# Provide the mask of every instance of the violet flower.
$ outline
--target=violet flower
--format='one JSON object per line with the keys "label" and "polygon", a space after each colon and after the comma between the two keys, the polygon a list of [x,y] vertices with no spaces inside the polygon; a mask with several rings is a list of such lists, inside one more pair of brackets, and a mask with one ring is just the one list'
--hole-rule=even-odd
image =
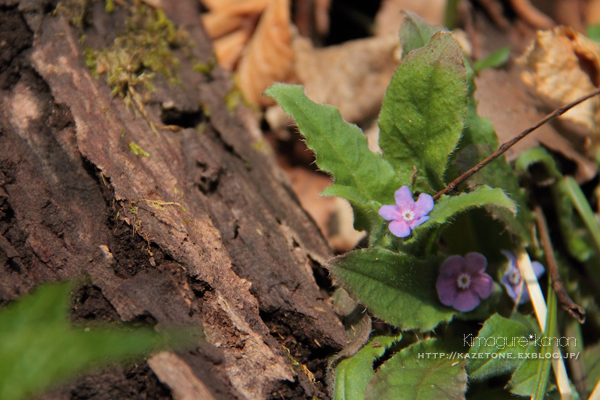
{"label": "violet flower", "polygon": [[393,235],[403,238],[409,236],[412,229],[422,224],[430,218],[426,215],[433,209],[434,205],[433,199],[430,195],[421,193],[416,203],[408,186],[403,186],[395,192],[395,199],[396,205],[385,205],[380,208],[378,212],[385,220],[392,221],[389,225],[389,229]]}
{"label": "violet flower", "polygon": [[[524,283],[520,270],[518,267],[516,256],[510,251],[502,251],[508,260],[508,264],[500,281],[513,301],[515,302],[519,299],[518,305],[531,301],[529,291]],[[545,268],[538,262],[534,261],[531,264],[537,279],[545,273]],[[526,289],[521,293],[523,286]]]}
{"label": "violet flower", "polygon": [[491,295],[494,285],[492,278],[484,272],[487,266],[487,260],[482,254],[476,253],[467,253],[464,258],[459,255],[450,256],[442,264],[436,286],[439,298],[442,304],[452,307],[459,311],[466,312],[471,311],[477,307],[480,303],[480,299],[486,299]]}

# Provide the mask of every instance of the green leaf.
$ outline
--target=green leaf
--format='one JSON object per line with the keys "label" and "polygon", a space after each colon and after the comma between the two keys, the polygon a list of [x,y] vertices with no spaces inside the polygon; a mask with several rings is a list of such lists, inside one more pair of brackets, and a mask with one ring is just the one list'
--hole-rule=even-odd
{"label": "green leaf", "polygon": [[551,280],[549,281],[547,306],[548,310],[547,319],[547,325],[541,340],[537,340],[531,343],[527,349],[530,356],[536,358],[523,359],[521,363],[513,374],[508,384],[511,393],[522,396],[531,397],[537,399],[543,399],[547,391],[547,387],[550,377],[552,357],[546,358],[553,353],[553,346],[548,344],[558,337],[556,324],[557,320],[557,302],[556,295],[553,289]]}
{"label": "green leaf", "polygon": [[447,223],[457,214],[472,208],[486,206],[503,208],[514,214],[516,213],[516,207],[514,202],[500,189],[493,189],[487,186],[482,186],[472,192],[468,193],[462,193],[457,196],[450,196],[444,195],[438,199],[430,215],[430,219],[414,230],[416,238],[423,231],[430,229],[435,226]]}
{"label": "green leaf", "polygon": [[476,73],[478,73],[482,70],[488,68],[495,68],[500,66],[506,63],[509,58],[511,49],[509,45],[500,49],[494,52],[487,57],[474,63],[473,68]]}
{"label": "green leaf", "polygon": [[62,283],[40,287],[34,294],[25,297],[0,310],[0,380],[0,398],[4,400],[14,400],[28,397],[77,373],[92,366],[103,365],[126,357],[141,356],[161,343],[161,338],[157,333],[147,330],[111,330],[94,327],[79,328],[71,326],[67,318],[71,285]]}
{"label": "green leaf", "polygon": [[425,340],[412,345],[395,355],[382,366],[368,385],[365,400],[399,400],[464,399],[466,390],[467,378],[464,361],[453,361],[447,358],[444,348],[438,340]]}
{"label": "green leaf", "polygon": [[516,320],[509,320],[494,313],[484,324],[476,338],[465,336],[465,342],[472,345],[469,351],[469,361],[468,366],[469,378],[478,380],[500,375],[514,370],[523,361],[519,358],[519,354],[523,352],[529,344],[527,336],[532,333],[528,326]]}
{"label": "green leaf", "polygon": [[371,248],[350,252],[333,259],[331,263],[331,271],[342,287],[367,307],[373,315],[404,330],[417,329],[424,331],[429,331],[442,322],[450,320],[455,313],[453,309],[442,305],[439,301],[435,286],[438,273],[438,268],[442,261],[441,257],[433,257],[423,261],[406,254],[392,252],[388,250]]}
{"label": "green leaf", "polygon": [[336,377],[334,391],[334,400],[363,400],[368,383],[375,374],[373,367],[373,363],[379,358],[383,356],[385,352],[391,345],[400,340],[400,337],[377,336],[368,343],[352,357],[341,361],[335,369]]}
{"label": "green leaf", "polygon": [[600,343],[596,343],[595,345],[591,346],[587,346],[584,351],[583,358],[586,373],[587,377],[587,387],[588,393],[591,393],[594,389],[597,383],[600,382]]}
{"label": "green leaf", "polygon": [[306,137],[306,145],[316,153],[316,162],[320,169],[332,174],[334,178],[334,187],[329,187],[325,194],[341,195],[351,201],[365,203],[369,201],[377,201],[383,204],[393,204],[393,192],[410,180],[410,173],[406,176],[397,176],[389,163],[383,159],[379,153],[370,152],[366,138],[362,131],[355,125],[345,122],[336,107],[315,103],[306,96],[301,86],[276,83],[266,90],[266,94],[277,101],[286,113],[290,114],[295,120],[301,133]]}
{"label": "green leaf", "polygon": [[529,174],[529,169],[532,165],[537,164],[543,165],[547,176],[543,177],[544,182],[549,179],[554,180],[563,176],[558,169],[555,160],[546,149],[540,146],[533,148],[522,153],[517,160],[515,164],[516,169],[522,173]]}
{"label": "green leaf", "polygon": [[599,42],[600,42],[600,25],[598,24],[594,24],[586,26],[586,33],[588,37],[594,41]]}
{"label": "green leaf", "polygon": [[445,29],[440,26],[432,26],[416,14],[408,10],[404,10],[400,13],[404,14],[404,18],[402,21],[400,32],[400,40],[402,48],[402,52],[403,58],[411,51],[422,47],[426,45],[434,34]]}
{"label": "green leaf", "polygon": [[[523,242],[529,243],[531,239],[531,233],[533,226],[534,216],[527,206],[527,192],[519,186],[518,177],[514,170],[507,162],[503,155],[489,164],[466,181],[468,186],[472,189],[483,185],[489,185],[490,187],[501,188],[514,201],[518,208],[516,215],[512,212],[505,209],[485,207],[492,217],[501,221],[509,232],[525,241]],[[474,144],[465,147],[457,153],[456,162],[460,173],[464,173],[493,152],[493,148],[486,144]]]}
{"label": "green leaf", "polygon": [[385,95],[379,120],[380,131],[379,142],[385,159],[405,176],[410,176],[414,166],[417,170],[417,180],[420,191],[431,192],[440,190],[445,186],[443,177],[449,156],[455,148],[459,140],[463,129],[467,107],[467,83],[462,51],[450,32],[437,32],[425,47],[412,51],[403,58],[393,77]]}

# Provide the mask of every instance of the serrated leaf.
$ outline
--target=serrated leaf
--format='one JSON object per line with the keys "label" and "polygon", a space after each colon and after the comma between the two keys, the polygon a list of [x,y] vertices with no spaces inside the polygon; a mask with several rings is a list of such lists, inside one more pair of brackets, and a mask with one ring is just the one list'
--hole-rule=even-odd
{"label": "serrated leaf", "polygon": [[468,366],[469,378],[478,380],[500,375],[514,370],[523,361],[519,358],[519,354],[525,351],[529,343],[527,336],[533,333],[528,326],[516,320],[510,320],[495,314],[486,321],[476,338],[466,337],[465,342],[472,345],[469,351],[469,361]]}
{"label": "serrated leaf", "polygon": [[345,122],[336,108],[332,106],[315,103],[304,94],[304,90],[301,86],[276,83],[264,92],[279,103],[285,112],[291,115],[295,120],[301,133],[306,137],[306,144],[316,155],[316,162],[320,169],[333,175],[335,185],[353,188],[350,190],[332,187],[325,193],[332,194],[334,190],[339,190],[336,195],[344,191],[353,195],[349,200],[365,203],[369,201],[377,201],[385,204],[393,201],[393,193],[401,186],[401,182],[407,182],[410,177],[400,177],[395,174],[392,166],[377,153],[371,152],[368,147],[366,138],[362,131],[355,125]]}
{"label": "serrated leaf", "polygon": [[482,186],[469,193],[463,193],[457,196],[441,196],[436,203],[428,221],[415,229],[416,238],[420,232],[430,229],[437,225],[441,225],[450,221],[454,216],[471,208],[489,206],[503,208],[514,214],[516,213],[516,207],[514,202],[500,189],[493,189],[487,186]]}
{"label": "serrated leaf", "polygon": [[87,368],[116,361],[125,357],[139,356],[161,344],[161,336],[151,330],[111,330],[94,327],[72,327],[67,318],[71,285],[62,283],[40,287],[36,292],[21,299],[0,310],[0,380],[0,398],[6,400],[14,400],[28,397]]}
{"label": "serrated leaf", "polygon": [[402,21],[400,32],[400,40],[403,52],[403,58],[411,51],[425,46],[430,40],[433,35],[439,31],[444,30],[444,28],[440,26],[433,26],[429,24],[423,19],[413,12],[404,9],[401,13],[405,15]]}
{"label": "serrated leaf", "polygon": [[467,108],[467,83],[462,51],[450,32],[437,32],[425,47],[410,52],[401,62],[394,75],[385,95],[379,120],[380,131],[379,142],[384,158],[390,162],[397,171],[409,176],[416,166],[418,188],[426,192],[441,190],[444,186],[444,175],[448,159],[459,141],[464,124]]}
{"label": "serrated leaf", "polygon": [[363,400],[368,382],[370,381],[375,374],[373,367],[374,361],[383,356],[385,352],[391,345],[400,340],[400,337],[378,336],[368,343],[352,357],[341,361],[335,369],[336,377],[334,391],[334,400]]}
{"label": "serrated leaf", "polygon": [[333,274],[343,287],[354,297],[360,300],[371,312],[375,316],[398,327],[402,330],[417,329],[424,331],[429,331],[442,322],[450,320],[455,313],[453,309],[442,305],[439,301],[435,286],[438,273],[438,268],[442,261],[441,257],[433,257],[425,261],[419,260],[407,254],[395,253],[388,250],[371,248],[354,251],[335,258],[331,261],[331,270]]}
{"label": "serrated leaf", "polygon": [[467,375],[465,371],[465,362],[453,361],[439,355],[445,350],[438,340],[425,340],[412,345],[395,355],[382,366],[368,385],[365,400],[420,400],[443,399],[456,400],[465,398]]}

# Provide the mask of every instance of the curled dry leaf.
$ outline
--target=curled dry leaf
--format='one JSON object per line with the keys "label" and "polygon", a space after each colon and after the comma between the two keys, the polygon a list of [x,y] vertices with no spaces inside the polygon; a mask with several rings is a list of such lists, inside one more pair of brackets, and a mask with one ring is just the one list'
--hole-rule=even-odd
{"label": "curled dry leaf", "polygon": [[396,34],[387,36],[351,41],[341,45],[322,48],[318,49],[314,48],[308,40],[300,37],[294,37],[293,48],[296,58],[294,67],[298,80],[304,85],[307,95],[315,101],[333,105],[339,109],[342,116],[346,121],[358,123],[378,115],[383,97],[398,63],[399,42]]}
{"label": "curled dry leaf", "polygon": [[270,1],[271,0],[201,0],[201,3],[206,6],[209,10],[231,15],[255,14],[263,11]]}
{"label": "curled dry leaf", "polygon": [[[551,109],[564,105],[594,90],[600,83],[600,46],[583,35],[568,27],[559,27],[548,31],[538,31],[536,38],[532,44],[517,61],[522,67],[521,79],[535,95],[545,102],[546,106]],[[598,135],[598,122],[600,122],[600,101],[595,97],[566,112],[560,119],[576,124],[576,131],[589,137],[587,151],[590,156],[597,151]]]}
{"label": "curled dry leaf", "polygon": [[221,66],[232,72],[236,66],[240,56],[248,43],[256,26],[256,22],[271,0],[201,0],[201,3],[205,5],[210,11],[201,15],[202,20],[209,37],[213,40],[213,44],[218,61]]}
{"label": "curled dry leaf", "polygon": [[289,0],[271,0],[261,17],[256,30],[247,49],[240,61],[237,74],[239,87],[250,102],[264,106],[274,104],[272,100],[262,96],[262,92],[274,82],[279,81],[287,81],[291,74],[294,56],[291,46],[291,42]]}
{"label": "curled dry leaf", "polygon": [[233,70],[249,39],[252,33],[250,30],[239,29],[217,39],[213,43],[216,57],[220,65],[225,69],[229,71]]}
{"label": "curled dry leaf", "polygon": [[585,18],[587,25],[600,24],[600,0],[588,0],[585,5],[586,10],[585,11]]}
{"label": "curled dry leaf", "polygon": [[[544,113],[539,112],[535,105],[539,102],[529,94],[527,89],[519,79],[519,72],[513,68],[507,72],[503,70],[489,69],[482,70],[476,79],[477,89],[474,94],[478,103],[477,110],[480,115],[491,120],[496,130],[500,143],[506,142],[522,131],[532,126],[544,117]],[[546,124],[533,132],[507,151],[506,155],[509,161],[515,160],[521,153],[540,144],[556,152],[561,153],[564,157],[573,161],[577,166],[576,177],[579,182],[591,180],[596,174],[596,164],[581,154],[583,147],[581,142],[579,147],[559,134],[552,125]]]}

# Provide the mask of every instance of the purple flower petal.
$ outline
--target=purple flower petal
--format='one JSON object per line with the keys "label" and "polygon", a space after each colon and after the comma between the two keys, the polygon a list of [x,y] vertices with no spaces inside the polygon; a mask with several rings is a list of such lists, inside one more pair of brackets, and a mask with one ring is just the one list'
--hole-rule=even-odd
{"label": "purple flower petal", "polygon": [[487,262],[486,257],[479,253],[469,253],[465,255],[465,259],[467,266],[467,272],[472,275],[485,271],[487,266]]}
{"label": "purple flower petal", "polygon": [[493,293],[494,283],[490,276],[484,272],[487,265],[487,261],[485,257],[478,253],[469,253],[464,258],[459,255],[450,256],[442,264],[436,284],[439,299],[442,304],[454,307],[456,310],[464,312],[471,311],[480,304],[481,299],[487,298]]}
{"label": "purple flower petal", "polygon": [[440,277],[452,277],[453,281],[457,278],[460,273],[466,268],[466,264],[465,260],[462,256],[458,255],[454,255],[447,258],[442,265],[440,269]]}
{"label": "purple flower petal", "polygon": [[398,208],[400,212],[407,210],[413,210],[415,202],[414,201],[410,190],[407,186],[403,186],[395,192],[395,201]]}
{"label": "purple flower petal", "polygon": [[392,234],[398,237],[405,237],[409,236],[411,231],[410,228],[404,220],[395,220],[389,223],[389,230],[390,230]]}
{"label": "purple flower petal", "polygon": [[[529,291],[523,281],[520,270],[519,270],[516,257],[512,252],[503,250],[502,252],[508,260],[508,264],[500,281],[505,288],[508,295],[516,302],[519,298],[519,304],[523,304],[530,301],[530,296]],[[545,271],[544,267],[538,262],[533,261],[531,264],[537,278],[539,278]],[[513,276],[521,277],[521,279],[514,279]]]}
{"label": "purple flower petal", "polygon": [[513,286],[509,279],[509,276],[507,272],[501,279],[501,283],[505,288],[508,294],[513,300],[513,301],[517,301],[516,300],[520,291],[520,285]]}
{"label": "purple flower petal", "polygon": [[401,218],[401,216],[398,210],[398,207],[391,205],[385,205],[380,208],[378,212],[380,216],[382,216],[384,219],[389,221],[392,220]]}
{"label": "purple flower petal", "polygon": [[419,226],[431,218],[429,216],[425,216],[416,219],[412,221],[409,225],[411,228],[412,229],[418,226]]}
{"label": "purple flower petal", "polygon": [[536,261],[535,261],[531,263],[536,277],[537,278],[541,277],[545,272],[545,270],[544,266],[540,263]]}
{"label": "purple flower petal", "polygon": [[474,309],[480,304],[480,300],[476,293],[469,290],[465,290],[458,293],[455,299],[453,306],[456,310],[464,312],[472,311]]}
{"label": "purple flower petal", "polygon": [[448,277],[439,276],[436,285],[438,296],[442,304],[448,306],[452,306],[458,293],[458,291],[455,278],[453,277],[448,278]]}
{"label": "purple flower petal", "polygon": [[420,217],[426,215],[433,210],[434,204],[433,197],[427,194],[423,193],[420,194],[418,199],[415,203],[414,211],[416,216]]}
{"label": "purple flower petal", "polygon": [[488,274],[482,273],[475,276],[472,280],[471,287],[474,292],[478,294],[481,299],[485,299],[489,297],[493,291],[494,285],[492,278]]}

